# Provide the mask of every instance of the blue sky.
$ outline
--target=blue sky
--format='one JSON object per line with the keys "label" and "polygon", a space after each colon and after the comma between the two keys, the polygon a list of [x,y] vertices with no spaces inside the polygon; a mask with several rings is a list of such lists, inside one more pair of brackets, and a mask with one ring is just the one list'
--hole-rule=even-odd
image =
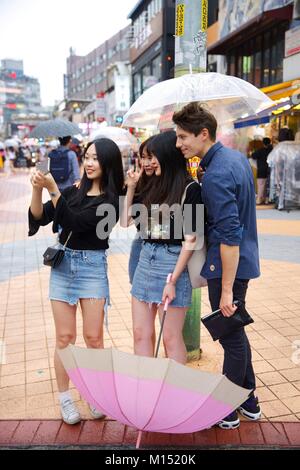
{"label": "blue sky", "polygon": [[89,52],[129,23],[127,16],[130,11],[136,4],[138,0],[0,0],[0,59],[8,58],[23,59],[25,73],[40,79],[42,101],[43,105],[53,105],[55,100],[63,99],[63,74],[66,70],[66,59],[69,54],[69,47],[74,47],[78,55],[83,55]]}

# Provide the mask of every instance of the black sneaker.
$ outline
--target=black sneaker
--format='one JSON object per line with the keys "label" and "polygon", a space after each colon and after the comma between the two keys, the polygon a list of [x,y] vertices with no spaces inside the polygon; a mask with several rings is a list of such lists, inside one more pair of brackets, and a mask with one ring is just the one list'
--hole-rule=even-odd
{"label": "black sneaker", "polygon": [[258,420],[261,418],[261,411],[260,407],[258,403],[258,398],[254,396],[250,396],[238,409],[239,413],[246,418],[253,421]]}
{"label": "black sneaker", "polygon": [[233,411],[232,413],[227,416],[221,421],[218,423],[216,424],[222,429],[228,430],[237,428],[240,426],[240,422],[237,411]]}

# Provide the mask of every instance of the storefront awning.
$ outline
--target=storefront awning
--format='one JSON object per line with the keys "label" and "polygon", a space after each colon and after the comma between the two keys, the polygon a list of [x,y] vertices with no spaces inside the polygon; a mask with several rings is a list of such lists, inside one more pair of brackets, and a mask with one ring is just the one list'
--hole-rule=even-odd
{"label": "storefront awning", "polygon": [[262,88],[261,87],[261,91],[265,93],[270,98],[274,101],[279,100],[283,98],[295,97],[295,100],[298,100],[299,103],[300,93],[300,78],[294,80],[285,82]]}
{"label": "storefront awning", "polygon": [[294,109],[298,109],[298,106],[293,102],[291,98],[281,98],[272,106],[255,115],[250,116],[246,118],[235,121],[234,126],[235,129],[263,124],[269,123],[271,119],[276,117],[290,110]]}

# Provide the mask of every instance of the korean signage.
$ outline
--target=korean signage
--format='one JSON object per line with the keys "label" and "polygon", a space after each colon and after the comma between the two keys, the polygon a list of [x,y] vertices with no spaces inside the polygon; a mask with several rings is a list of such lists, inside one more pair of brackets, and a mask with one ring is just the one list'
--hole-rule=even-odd
{"label": "korean signage", "polygon": [[288,57],[298,53],[300,53],[300,26],[287,31],[286,30],[285,39],[285,57]]}
{"label": "korean signage", "polygon": [[96,103],[96,107],[95,112],[97,121],[101,122],[102,121],[106,120],[106,107],[105,96],[104,92],[100,92],[97,94]]}

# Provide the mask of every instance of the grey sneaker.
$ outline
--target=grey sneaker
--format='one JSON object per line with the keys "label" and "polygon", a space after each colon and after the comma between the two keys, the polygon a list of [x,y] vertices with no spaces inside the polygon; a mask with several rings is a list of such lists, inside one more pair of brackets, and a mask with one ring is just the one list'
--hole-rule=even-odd
{"label": "grey sneaker", "polygon": [[91,416],[95,419],[101,419],[105,418],[106,415],[101,412],[91,405],[89,403],[89,408]]}
{"label": "grey sneaker", "polygon": [[61,403],[60,407],[63,421],[68,424],[75,424],[81,421],[81,417],[79,412],[76,406],[72,400],[68,399]]}

